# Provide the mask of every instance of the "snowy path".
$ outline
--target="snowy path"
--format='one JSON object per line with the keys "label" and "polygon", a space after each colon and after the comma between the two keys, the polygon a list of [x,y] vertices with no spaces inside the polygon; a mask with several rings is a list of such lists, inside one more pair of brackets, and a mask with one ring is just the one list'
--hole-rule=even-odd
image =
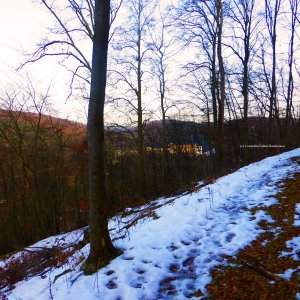
{"label": "snowy path", "polygon": [[[254,216],[248,209],[255,207],[269,206],[277,202],[272,196],[278,193],[278,181],[300,171],[300,166],[289,159],[300,155],[300,148],[262,161],[243,168],[234,173],[219,179],[214,183],[203,188],[198,192],[180,197],[173,202],[156,210],[157,219],[145,220],[129,230],[129,238],[116,241],[116,246],[123,249],[124,254],[114,260],[107,266],[94,275],[88,276],[80,276],[79,267],[74,271],[59,278],[50,288],[49,279],[53,281],[54,276],[62,272],[63,268],[53,271],[45,278],[37,277],[21,283],[8,295],[8,299],[49,299],[50,293],[55,300],[79,299],[84,300],[103,299],[107,300],[164,299],[185,299],[205,293],[205,287],[211,280],[210,273],[211,269],[221,263],[226,263],[226,255],[233,255],[252,241],[262,232],[258,225],[261,220],[272,221],[262,210],[258,210]],[[157,204],[166,202],[171,199],[158,199]],[[110,224],[113,229],[117,226],[113,219]],[[87,255],[88,245],[81,250]],[[71,284],[74,278],[78,279]]]}

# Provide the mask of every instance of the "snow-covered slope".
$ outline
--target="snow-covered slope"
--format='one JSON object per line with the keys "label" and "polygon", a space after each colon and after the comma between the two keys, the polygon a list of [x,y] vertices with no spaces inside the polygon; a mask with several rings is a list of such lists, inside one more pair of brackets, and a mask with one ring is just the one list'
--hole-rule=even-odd
{"label": "snow-covered slope", "polygon": [[[245,167],[234,173],[218,179],[215,183],[205,186],[197,192],[179,197],[173,201],[169,199],[159,199],[155,201],[155,205],[167,204],[155,210],[156,217],[142,220],[135,226],[129,229],[124,239],[117,239],[114,244],[123,250],[124,254],[114,260],[106,267],[102,269],[96,274],[89,276],[82,275],[79,264],[75,268],[72,264],[80,255],[87,256],[89,244],[74,254],[69,263],[61,268],[48,271],[44,276],[40,276],[18,283],[13,291],[9,292],[8,299],[37,300],[49,299],[66,300],[121,299],[126,300],[145,299],[184,299],[205,293],[205,286],[211,281],[210,270],[219,264],[226,264],[226,255],[233,255],[252,241],[262,232],[258,225],[261,220],[272,222],[270,217],[260,210],[253,216],[248,209],[272,205],[277,200],[271,197],[277,194],[279,189],[278,184],[280,180],[300,171],[300,166],[289,159],[300,155],[300,149],[296,149]],[[75,241],[82,235],[82,230],[47,239],[38,243],[33,247],[50,246],[55,243],[65,243]],[[118,232],[124,222],[128,222],[128,217],[123,219],[117,218],[111,220],[110,225],[113,237],[121,236],[124,232]],[[66,269],[75,269],[60,277],[54,282],[55,276],[62,273]]]}

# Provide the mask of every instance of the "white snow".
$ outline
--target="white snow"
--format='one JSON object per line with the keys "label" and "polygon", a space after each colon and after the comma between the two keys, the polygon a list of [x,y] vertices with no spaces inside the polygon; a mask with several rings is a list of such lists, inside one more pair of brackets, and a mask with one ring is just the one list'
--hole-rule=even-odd
{"label": "white snow", "polygon": [[[114,244],[123,250],[124,254],[112,261],[108,266],[91,276],[83,276],[79,265],[71,272],[58,278],[53,284],[54,277],[71,267],[68,265],[48,272],[46,278],[37,277],[29,279],[16,285],[15,289],[7,294],[8,299],[20,299],[25,300],[34,299],[45,300],[51,298],[58,300],[90,300],[97,299],[114,300],[118,299],[127,300],[141,299],[145,300],[164,299],[184,299],[199,290],[205,293],[205,286],[211,281],[210,270],[220,264],[226,264],[225,255],[234,255],[256,238],[263,231],[258,224],[262,220],[272,223],[273,219],[262,210],[258,210],[253,217],[248,209],[269,206],[277,202],[274,197],[280,189],[276,184],[281,180],[300,170],[300,166],[289,159],[300,155],[300,148],[244,167],[234,173],[218,179],[215,183],[203,187],[197,192],[176,198],[160,199],[153,202],[157,205],[167,203],[155,211],[158,218],[142,220],[135,226],[129,229],[125,239],[117,239]],[[111,232],[113,237],[123,236],[124,231],[119,232],[118,228],[122,228],[128,220],[135,217],[134,214],[125,218],[116,217],[110,221]],[[75,232],[47,239],[35,245],[50,245],[57,242],[63,237],[70,242],[76,241],[82,234],[83,229]],[[81,255],[88,256],[89,244],[70,259],[70,266]],[[296,238],[292,242],[300,246],[300,238]]]}
{"label": "white snow", "polygon": [[300,237],[294,237],[294,238],[286,242],[286,247],[291,249],[290,252],[283,251],[281,255],[282,256],[292,255],[293,259],[296,260],[300,260],[299,258],[300,256]]}
{"label": "white snow", "polygon": [[278,276],[289,281],[291,278],[291,277],[295,270],[293,269],[289,269],[287,270],[282,274],[277,274]]}
{"label": "white snow", "polygon": [[300,203],[297,203],[296,206],[295,211],[294,222],[294,226],[300,226]]}
{"label": "white snow", "polygon": [[[290,256],[294,259],[293,260],[299,261],[300,253],[300,237],[294,237],[294,238],[286,242],[286,247],[290,249],[290,252],[283,251],[281,255],[282,257],[286,256]],[[283,274],[276,274],[279,276],[283,278],[283,279],[290,280],[293,273],[297,271],[299,275],[300,267],[295,268],[297,269],[290,269],[286,270]],[[300,299],[300,293],[299,293],[296,295],[297,299]],[[297,206],[299,207],[299,203]]]}

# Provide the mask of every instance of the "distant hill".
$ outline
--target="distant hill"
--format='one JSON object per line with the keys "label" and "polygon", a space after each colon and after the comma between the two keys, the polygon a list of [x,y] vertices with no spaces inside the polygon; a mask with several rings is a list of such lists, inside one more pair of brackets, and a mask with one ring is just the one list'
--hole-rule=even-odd
{"label": "distant hill", "polygon": [[75,122],[70,120],[56,117],[44,114],[40,114],[31,112],[11,111],[0,109],[0,120],[4,120],[10,118],[12,119],[30,123],[37,125],[40,121],[40,125],[45,128],[57,128],[62,129],[64,133],[68,133],[69,130],[75,130],[81,134],[86,134],[86,125],[82,123]]}
{"label": "distant hill", "polygon": [[0,109],[0,126],[4,126],[10,122],[18,122],[18,124],[23,124],[29,126],[29,128],[38,126],[46,130],[57,132],[61,132],[63,137],[70,142],[70,146],[78,147],[79,144],[86,143],[87,128],[86,124],[76,122],[66,119],[55,117],[49,115],[30,112],[16,111],[11,111]]}

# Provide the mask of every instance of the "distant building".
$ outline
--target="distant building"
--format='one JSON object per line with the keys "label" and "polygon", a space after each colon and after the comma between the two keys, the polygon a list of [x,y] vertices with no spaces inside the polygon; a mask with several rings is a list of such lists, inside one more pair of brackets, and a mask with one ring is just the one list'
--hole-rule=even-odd
{"label": "distant building", "polygon": [[168,149],[169,153],[172,154],[178,153],[182,153],[190,155],[201,156],[203,152],[202,146],[201,146],[194,144],[182,144],[178,145],[174,144],[171,143]]}

